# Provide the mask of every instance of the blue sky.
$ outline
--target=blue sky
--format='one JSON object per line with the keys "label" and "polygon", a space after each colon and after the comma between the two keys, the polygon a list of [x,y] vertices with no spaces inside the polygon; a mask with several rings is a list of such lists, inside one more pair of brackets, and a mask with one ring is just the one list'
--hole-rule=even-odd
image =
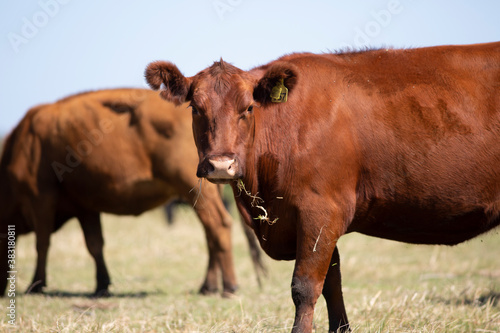
{"label": "blue sky", "polygon": [[77,92],[107,88],[130,87],[146,87],[142,73],[149,62],[160,59],[174,62],[185,75],[191,76],[221,58],[245,70],[268,62],[286,53],[305,51],[318,53],[333,51],[349,46],[357,48],[367,46],[417,47],[445,44],[463,44],[496,41],[500,41],[500,1],[470,0],[439,1],[423,0],[389,0],[355,1],[340,0],[320,1],[232,0],[160,1],[134,1],[22,0],[3,0],[0,6],[0,135],[9,133],[30,107],[43,103],[48,103]]}

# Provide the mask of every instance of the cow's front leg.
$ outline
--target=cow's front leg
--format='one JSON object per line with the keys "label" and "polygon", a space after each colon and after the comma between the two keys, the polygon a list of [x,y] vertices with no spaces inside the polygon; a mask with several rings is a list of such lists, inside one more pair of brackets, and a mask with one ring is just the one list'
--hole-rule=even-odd
{"label": "cow's front leg", "polygon": [[313,318],[315,305],[318,298],[322,293],[324,284],[339,234],[335,227],[331,223],[332,220],[322,218],[314,219],[308,218],[299,220],[297,232],[297,251],[296,262],[292,282],[292,296],[296,309],[294,325],[292,332],[299,332],[303,333],[312,331]]}
{"label": "cow's front leg", "polygon": [[108,288],[111,283],[108,271],[105,262],[103,254],[104,241],[101,224],[100,215],[98,212],[87,212],[79,215],[78,219],[82,228],[87,248],[94,260],[96,268],[96,287],[94,295],[96,297],[105,297],[109,296],[109,292]]}
{"label": "cow's front leg", "polygon": [[194,208],[204,228],[209,252],[209,263],[205,280],[199,292],[203,294],[216,292],[218,289],[217,277],[218,279],[218,270],[222,271],[223,289],[223,296],[229,296],[234,294],[237,289],[236,275],[235,274],[232,253],[232,243],[231,238],[232,222],[232,218],[226,210],[215,187],[211,187],[212,191],[205,189],[203,193],[205,199],[197,202]]}

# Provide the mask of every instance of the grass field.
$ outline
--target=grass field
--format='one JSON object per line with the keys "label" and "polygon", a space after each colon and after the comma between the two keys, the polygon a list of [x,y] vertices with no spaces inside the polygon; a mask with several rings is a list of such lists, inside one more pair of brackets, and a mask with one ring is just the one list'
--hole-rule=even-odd
{"label": "grass field", "polygon": [[[0,331],[39,332],[289,332],[293,322],[294,308],[290,295],[290,283],[294,262],[276,262],[265,257],[269,272],[262,289],[258,287],[241,227],[237,222],[233,229],[235,258],[240,289],[234,298],[226,299],[219,295],[200,296],[196,293],[204,276],[207,260],[206,247],[201,225],[189,208],[181,208],[173,226],[166,226],[162,210],[154,210],[136,218],[105,215],[103,224],[106,242],[105,253],[113,284],[111,288],[113,296],[105,299],[92,299],[87,296],[95,287],[93,262],[84,245],[82,233],[76,221],[71,221],[53,236],[49,255],[47,295],[22,295],[32,277],[35,261],[34,235],[20,236],[17,242],[17,263],[16,328],[9,327],[6,307],[8,299],[0,300],[4,313],[0,325]],[[343,287],[348,316],[355,332],[500,332],[500,229],[456,247],[415,246],[372,238],[356,234],[345,236],[340,240],[339,247],[342,259]],[[325,302],[319,298],[315,313],[315,332],[328,332],[328,323]]]}

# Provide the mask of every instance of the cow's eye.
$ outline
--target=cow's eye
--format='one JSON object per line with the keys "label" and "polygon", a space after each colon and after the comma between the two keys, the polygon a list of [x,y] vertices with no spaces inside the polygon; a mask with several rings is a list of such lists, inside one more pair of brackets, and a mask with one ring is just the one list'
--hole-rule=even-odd
{"label": "cow's eye", "polygon": [[252,105],[248,107],[247,112],[252,113],[253,111],[253,106]]}
{"label": "cow's eye", "polygon": [[192,110],[192,115],[199,115],[199,111],[198,110],[195,106],[191,105],[190,106]]}

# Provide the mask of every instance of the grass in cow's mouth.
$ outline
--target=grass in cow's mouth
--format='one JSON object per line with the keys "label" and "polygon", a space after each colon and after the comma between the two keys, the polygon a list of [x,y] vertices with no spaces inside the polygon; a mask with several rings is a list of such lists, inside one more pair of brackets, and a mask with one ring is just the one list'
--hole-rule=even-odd
{"label": "grass in cow's mouth", "polygon": [[267,210],[261,205],[261,204],[265,203],[263,199],[257,196],[258,192],[254,195],[252,195],[250,191],[246,190],[244,183],[241,179],[239,179],[237,185],[238,191],[239,189],[239,194],[244,193],[251,198],[252,198],[251,206],[259,209],[264,212],[262,213],[265,215],[259,215],[255,218],[253,219],[258,220],[266,222],[270,225],[275,224],[278,220],[280,218],[275,218],[274,220],[270,220]]}
{"label": "grass in cow's mouth", "polygon": [[190,193],[195,190],[196,192],[196,197],[193,204],[193,207],[195,207],[200,197],[203,198],[202,192],[203,178],[199,178],[198,183],[198,185],[194,187],[190,190]]}

